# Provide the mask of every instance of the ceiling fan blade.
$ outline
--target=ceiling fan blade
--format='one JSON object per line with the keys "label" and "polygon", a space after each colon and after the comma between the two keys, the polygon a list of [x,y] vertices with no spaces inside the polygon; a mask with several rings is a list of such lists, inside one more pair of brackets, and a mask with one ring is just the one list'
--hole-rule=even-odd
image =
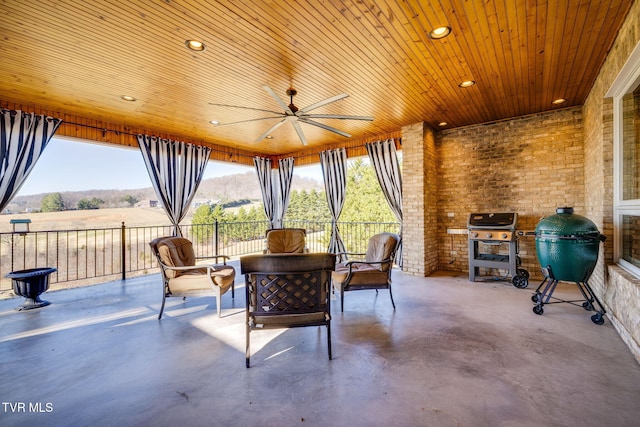
{"label": "ceiling fan blade", "polygon": [[303,118],[298,119],[304,123],[319,127],[324,129],[338,134],[348,138],[351,137],[351,134],[346,133],[330,126],[317,122]]}
{"label": "ceiling fan blade", "polygon": [[222,127],[243,123],[252,122],[257,121],[268,120],[276,118],[280,118],[283,116],[281,115],[277,116],[260,118],[250,119],[240,121],[225,123],[221,123],[214,126],[216,127]]}
{"label": "ceiling fan blade", "polygon": [[259,137],[257,138],[255,142],[259,142],[262,140],[280,126],[286,121],[286,118],[284,118],[278,122],[271,127]]}
{"label": "ceiling fan blade", "polygon": [[294,115],[293,111],[289,108],[289,106],[268,86],[266,85],[262,87],[270,94],[270,95],[284,110],[288,115]]}
{"label": "ceiling fan blade", "polygon": [[305,136],[298,122],[299,121],[293,121],[291,122],[294,128],[300,139],[302,144],[305,146],[307,145],[307,141]]}
{"label": "ceiling fan blade", "polygon": [[336,101],[340,100],[349,96],[348,94],[343,93],[324,100],[308,106],[298,111],[298,115],[303,114],[307,112],[328,104]]}
{"label": "ceiling fan blade", "polygon": [[245,109],[249,110],[265,112],[276,114],[283,114],[280,112],[274,111],[256,108],[241,106],[213,103],[209,103],[209,105],[216,106],[231,108]]}
{"label": "ceiling fan blade", "polygon": [[321,114],[304,114],[299,117],[302,118],[321,118],[334,119],[357,120],[361,120],[372,121],[375,119],[371,116],[353,116],[343,115]]}

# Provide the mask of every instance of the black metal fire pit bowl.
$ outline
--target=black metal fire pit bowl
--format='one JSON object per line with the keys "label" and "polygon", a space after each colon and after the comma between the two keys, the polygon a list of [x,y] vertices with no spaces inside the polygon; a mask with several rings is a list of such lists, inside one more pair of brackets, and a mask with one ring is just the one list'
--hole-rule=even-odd
{"label": "black metal fire pit bowl", "polygon": [[13,289],[14,293],[25,298],[24,303],[15,309],[19,311],[38,308],[46,306],[51,302],[41,300],[40,295],[49,289],[49,275],[58,269],[51,267],[44,267],[11,272],[5,277],[12,279]]}

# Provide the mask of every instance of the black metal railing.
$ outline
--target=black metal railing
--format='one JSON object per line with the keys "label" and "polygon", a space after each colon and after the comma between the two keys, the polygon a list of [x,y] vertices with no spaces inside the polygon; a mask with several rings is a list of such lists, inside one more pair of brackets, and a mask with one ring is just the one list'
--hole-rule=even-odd
{"label": "black metal railing", "polygon": [[[47,231],[39,231],[24,233],[0,233],[0,292],[12,289],[11,279],[4,278],[9,272],[40,267],[54,267],[58,270],[50,276],[51,289],[63,287],[69,281],[79,286],[109,280],[124,279],[157,271],[157,263],[148,244],[154,238],[173,234],[173,225],[128,227],[123,222],[120,227],[108,228]],[[213,224],[181,225],[181,234],[193,242],[197,257],[204,257],[222,254],[235,258],[248,254],[261,252],[264,248],[264,236],[269,224],[266,220],[246,222],[217,222]],[[338,222],[338,226],[346,247],[350,252],[365,252],[369,236],[385,231],[398,233],[399,223]],[[327,250],[332,227],[331,222],[302,221],[285,221],[284,227],[301,228],[307,229],[307,246],[311,252],[322,252]]]}

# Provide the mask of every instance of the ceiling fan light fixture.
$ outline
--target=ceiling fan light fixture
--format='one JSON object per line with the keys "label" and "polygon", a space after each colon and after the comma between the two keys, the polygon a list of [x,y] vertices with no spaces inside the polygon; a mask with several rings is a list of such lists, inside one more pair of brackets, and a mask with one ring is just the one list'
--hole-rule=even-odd
{"label": "ceiling fan light fixture", "polygon": [[428,33],[429,38],[436,40],[445,38],[446,37],[451,33],[451,27],[447,26],[441,26],[435,28]]}
{"label": "ceiling fan light fixture", "polygon": [[206,47],[203,42],[196,40],[187,40],[186,39],[185,44],[187,48],[193,51],[203,51],[207,48]]}
{"label": "ceiling fan light fixture", "polygon": [[473,80],[467,80],[462,82],[457,85],[461,88],[467,88],[472,86],[476,84],[477,83]]}

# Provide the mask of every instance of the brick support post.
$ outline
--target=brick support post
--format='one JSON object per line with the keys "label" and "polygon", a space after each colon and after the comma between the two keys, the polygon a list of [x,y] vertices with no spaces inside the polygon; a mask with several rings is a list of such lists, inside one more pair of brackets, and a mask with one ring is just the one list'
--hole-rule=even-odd
{"label": "brick support post", "polygon": [[425,122],[402,127],[403,211],[403,270],[410,274],[422,276],[426,276],[434,272],[438,266],[437,235],[437,163],[434,132]]}

